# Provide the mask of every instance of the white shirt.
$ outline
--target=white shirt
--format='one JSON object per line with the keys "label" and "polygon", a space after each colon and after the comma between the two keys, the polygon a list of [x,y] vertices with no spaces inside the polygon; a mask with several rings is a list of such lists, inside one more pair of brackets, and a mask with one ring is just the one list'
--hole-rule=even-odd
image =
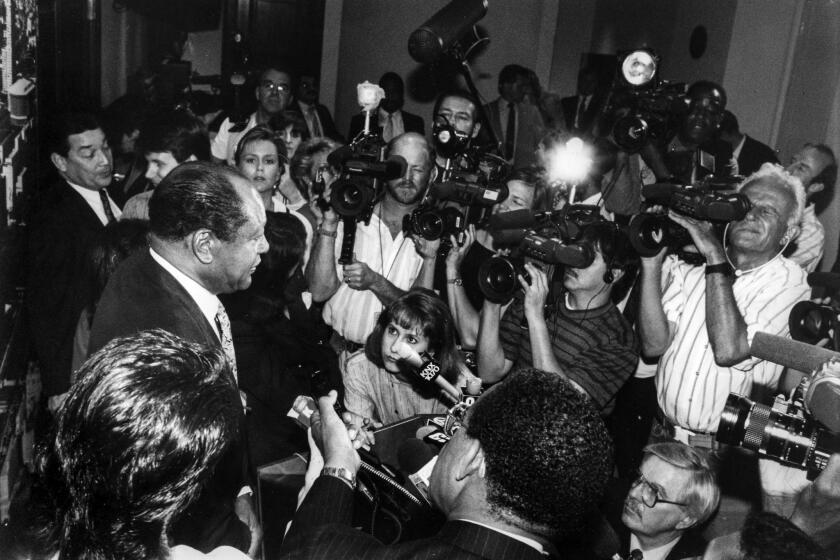
{"label": "white shirt", "polygon": [[213,329],[221,342],[221,335],[218,330],[215,318],[221,303],[217,296],[208,291],[194,280],[179,270],[151,248],[149,250],[150,254],[155,261],[176,279],[176,280],[189,294],[201,311]]}
{"label": "white shirt", "polygon": [[[393,239],[387,226],[383,224],[375,211],[368,226],[361,222],[357,226],[354,251],[358,261],[366,263],[371,270],[380,274],[402,291],[410,289],[418,275],[422,264],[422,257],[416,252],[413,242],[402,231]],[[353,290],[342,281],[336,293],[326,302],[323,313],[324,321],[346,339],[355,343],[363,344],[373,328],[383,305],[371,290]],[[340,281],[343,280],[343,266],[337,262],[340,255],[343,236],[343,223],[339,223],[335,245],[336,270]]]}
{"label": "white shirt", "polygon": [[[72,183],[68,181],[68,183],[75,191],[79,193],[95,213],[103,225],[108,225],[108,219],[106,214],[100,197],[99,190],[94,190],[85,188]],[[122,213],[117,205],[108,194],[108,201],[115,219],[119,220]]]}
{"label": "white shirt", "polygon": [[[715,432],[729,392],[749,396],[755,385],[776,389],[783,367],[751,356],[731,367],[717,366],[709,340],[706,318],[705,266],[690,266],[672,256],[666,259],[662,271],[662,306],[674,336],[659,361],[656,378],[658,403],[669,420],[675,424],[693,431]],[[792,261],[780,256],[756,269],[736,276],[733,289],[736,304],[747,327],[747,342],[751,344],[756,331],[784,337],[789,337],[788,317],[794,304],[809,297],[810,291],[804,271]]]}
{"label": "white shirt", "polygon": [[[378,125],[382,128],[384,141],[388,142],[395,137],[400,135],[405,132],[401,109],[393,113],[389,113],[380,107],[378,110]],[[391,125],[389,129],[388,125],[390,117]]]}
{"label": "white shirt", "polygon": [[807,272],[813,272],[817,267],[823,256],[824,250],[825,230],[823,226],[816,216],[814,204],[809,204],[804,210],[800,226],[800,234],[795,238],[796,250],[787,257],[798,264]]}
{"label": "white shirt", "polygon": [[747,139],[746,135],[742,135],[742,137],[740,141],[737,146],[733,149],[733,157],[736,161],[739,157],[741,151],[745,143],[746,137]]}
{"label": "white shirt", "polygon": [[673,540],[665,544],[653,549],[646,549],[641,546],[635,534],[631,533],[630,536],[630,545],[629,550],[625,551],[628,553],[635,549],[641,550],[644,560],[665,560],[670,552],[678,543],[681,537],[679,536]]}
{"label": "white shirt", "polygon": [[256,113],[252,113],[244,129],[238,132],[230,132],[229,129],[234,125],[228,117],[223,121],[216,135],[211,142],[211,151],[214,158],[227,161],[228,165],[235,166],[234,154],[239,140],[245,133],[257,125],[256,117]]}

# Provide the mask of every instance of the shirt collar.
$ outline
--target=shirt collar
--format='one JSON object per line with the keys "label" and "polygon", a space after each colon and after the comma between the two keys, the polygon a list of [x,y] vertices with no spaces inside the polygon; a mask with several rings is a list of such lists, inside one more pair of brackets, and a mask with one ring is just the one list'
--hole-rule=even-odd
{"label": "shirt collar", "polygon": [[194,280],[185,274],[152,249],[153,248],[149,248],[150,255],[158,264],[174,277],[182,287],[186,290],[197,305],[216,333],[218,333],[215,319],[221,303],[217,296],[213,294]]}
{"label": "shirt collar", "polygon": [[[107,226],[108,220],[105,213],[100,195],[100,191],[105,188],[95,190],[89,189],[73,183],[65,179],[68,185],[80,195],[91,208],[103,224]],[[118,220],[121,216],[121,211],[114,204],[110,204],[110,198],[106,189],[106,193],[113,215]]]}
{"label": "shirt collar", "polygon": [[669,542],[656,548],[647,550],[641,546],[635,534],[631,533],[630,538],[630,548],[627,552],[637,549],[641,550],[643,554],[644,560],[664,560],[679,541],[682,535],[678,535],[676,538]]}
{"label": "shirt collar", "polygon": [[543,555],[549,555],[541,543],[534,539],[518,534],[503,530],[497,527],[492,526],[476,521],[468,519],[457,519],[457,521],[466,522],[481,526],[488,529],[502,534],[523,543],[528,546],[533,548]]}

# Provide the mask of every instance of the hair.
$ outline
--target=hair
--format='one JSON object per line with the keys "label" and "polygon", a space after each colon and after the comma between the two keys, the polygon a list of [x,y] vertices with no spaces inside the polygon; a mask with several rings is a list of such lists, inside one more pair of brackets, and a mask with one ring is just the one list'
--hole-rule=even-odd
{"label": "hair", "polygon": [[544,211],[550,209],[550,198],[551,194],[541,176],[540,169],[535,167],[521,167],[511,170],[504,180],[505,183],[512,181],[518,181],[528,185],[534,190],[533,200],[531,208],[535,211]]}
{"label": "hair", "polygon": [[726,107],[727,101],[727,97],[725,89],[720,84],[706,80],[699,80],[690,85],[687,90],[687,95],[689,99],[697,94],[706,90],[712,90],[714,89],[720,91],[721,95],[723,109]]}
{"label": "hair", "polygon": [[805,189],[800,179],[790,174],[780,165],[772,163],[765,163],[756,171],[742,182],[737,188],[738,193],[755,182],[765,178],[775,180],[776,184],[784,189],[794,197],[795,206],[794,211],[788,218],[787,223],[787,227],[797,226],[801,221],[806,202],[806,196]]}
{"label": "hair", "polygon": [[150,110],[133,96],[124,96],[114,101],[103,111],[102,120],[103,128],[110,144],[115,151],[120,148],[123,136],[129,136],[142,128]]}
{"label": "hair", "polygon": [[265,233],[270,250],[262,256],[261,264],[270,275],[276,280],[283,280],[295,266],[303,262],[306,248],[306,232],[303,224],[299,218],[291,214],[268,212]]}
{"label": "hair", "polygon": [[69,138],[71,135],[80,134],[86,131],[99,129],[104,131],[100,118],[91,113],[81,112],[68,112],[60,115],[52,121],[52,125],[48,135],[49,141],[48,148],[50,153],[54,153],[67,158],[70,149]]}
{"label": "hair", "polygon": [[133,254],[148,247],[148,239],[149,225],[146,220],[124,219],[107,224],[96,244],[92,246],[89,252],[89,261],[94,275],[96,287],[95,293],[101,294],[111,275],[120,263]]}
{"label": "hair", "polygon": [[385,330],[392,322],[405,329],[418,329],[428,340],[428,351],[434,355],[441,368],[442,375],[451,383],[456,383],[463,361],[456,345],[456,333],[453,319],[447,304],[433,291],[425,289],[415,289],[408,292],[388,305],[380,314],[375,326],[365,343],[365,354],[370,361],[380,368],[384,368],[382,357],[382,338]]}
{"label": "hair", "polygon": [[[275,146],[280,161],[284,162],[288,161],[285,144],[277,130],[266,125],[258,125],[246,132],[240,139],[237,144],[234,155],[234,159],[237,166],[240,166],[242,153],[248,144],[259,141],[266,141],[271,143]],[[281,176],[283,172],[283,167],[281,164]]]}
{"label": "hair", "polygon": [[425,151],[427,157],[426,162],[426,169],[428,170],[434,166],[435,158],[435,154],[432,144],[422,135],[415,132],[406,132],[393,138],[388,144],[386,150],[386,156],[390,156],[399,145],[414,145]]}
{"label": "hair", "polygon": [[232,184],[233,177],[248,181],[237,169],[214,163],[195,161],[181,164],[165,177],[154,191],[149,203],[149,214],[150,230],[153,235],[167,241],[177,241],[200,229],[208,229],[220,240],[226,242],[234,240],[239,230],[247,221],[243,206],[243,201]]}
{"label": "hair", "polygon": [[715,474],[705,456],[697,452],[693,447],[674,441],[651,444],[644,448],[644,456],[643,460],[651,456],[655,456],[675,467],[688,472],[690,476],[687,489],[683,490],[683,500],[687,502],[689,511],[696,520],[696,524],[701,524],[712,516],[717,508],[720,500],[720,491]]}
{"label": "hair", "polygon": [[838,169],[837,161],[833,150],[825,144],[821,143],[816,144],[812,143],[806,143],[803,147],[808,148],[812,148],[829,158],[830,162],[812,181],[812,183],[823,183],[824,189],[818,194],[820,198],[829,198],[834,189],[837,177]]}
{"label": "hair", "polygon": [[272,117],[269,121],[268,125],[278,133],[283,133],[287,127],[291,126],[293,134],[300,136],[302,141],[310,140],[309,130],[304,119],[300,113],[286,110]]}
{"label": "hair", "polygon": [[792,558],[799,560],[827,560],[828,556],[814,541],[811,537],[790,521],[772,512],[752,512],[746,519],[741,531],[740,546],[743,560],[788,560]]}
{"label": "hair", "polygon": [[622,300],[634,282],[639,265],[638,253],[634,249],[626,232],[613,222],[598,221],[583,228],[577,243],[582,244],[589,244],[598,249],[607,266],[607,272],[617,269],[624,271],[623,276],[612,284],[611,299],[614,303]]}
{"label": "hair", "polygon": [[204,122],[187,110],[182,109],[160,113],[149,119],[141,129],[138,144],[145,155],[154,152],[169,152],[178,163],[182,163],[192,156],[201,161],[210,161],[211,157],[209,136]]}
{"label": "hair", "polygon": [[305,182],[310,176],[313,160],[313,156],[322,152],[331,152],[343,145],[329,138],[311,138],[302,143],[296,151],[290,163],[290,173],[293,181],[303,196],[308,200],[309,194]]}
{"label": "hair", "polygon": [[499,74],[498,81],[498,85],[500,86],[507,83],[513,83],[521,76],[527,80],[529,72],[527,68],[517,64],[510,64],[503,67]]}
{"label": "hair", "polygon": [[486,471],[487,498],[492,514],[526,531],[553,539],[576,532],[582,527],[584,517],[594,509],[605,491],[613,468],[612,444],[605,425],[588,397],[560,376],[530,367],[513,373],[502,382],[485,393],[470,409],[465,429],[467,436],[478,441],[484,454]]}
{"label": "hair", "polygon": [[277,72],[286,74],[289,77],[291,84],[290,84],[293,88],[296,84],[296,74],[291,71],[283,65],[271,64],[260,66],[256,75],[259,81],[261,82],[265,74],[270,71],[273,70]]}
{"label": "hair", "polygon": [[172,520],[195,500],[223,453],[237,436],[241,409],[229,362],[221,349],[185,341],[159,328],[112,340],[85,363],[61,410],[54,440],[39,457],[39,473],[48,479],[59,502],[60,554],[62,558],[104,559],[117,558],[133,560],[165,557],[166,533]]}
{"label": "hair", "polygon": [[473,118],[476,123],[478,122],[480,105],[475,97],[469,91],[462,89],[453,89],[445,92],[438,96],[435,102],[432,114],[434,119],[437,115],[440,107],[445,99],[453,97],[463,99],[469,102],[473,105]]}
{"label": "hair", "polygon": [[725,110],[719,128],[719,132],[727,134],[735,134],[740,133],[739,123],[735,115],[729,110]]}
{"label": "hair", "polygon": [[392,81],[399,86],[400,89],[404,91],[405,87],[403,78],[397,73],[392,71],[388,71],[383,74],[378,81],[378,85],[382,86],[382,83],[386,81]]}

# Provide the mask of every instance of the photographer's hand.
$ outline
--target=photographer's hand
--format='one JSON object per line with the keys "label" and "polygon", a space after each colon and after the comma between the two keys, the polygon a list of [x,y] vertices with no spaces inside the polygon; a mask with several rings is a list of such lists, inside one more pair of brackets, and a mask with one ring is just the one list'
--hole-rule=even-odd
{"label": "photographer's hand", "polygon": [[822,546],[828,548],[840,541],[840,454],[833,454],[824,470],[814,481],[801,492],[794,512],[790,520]]}
{"label": "photographer's hand", "polygon": [[705,258],[709,265],[718,264],[726,262],[726,255],[722,243],[718,238],[711,222],[691,218],[673,211],[669,210],[668,214],[669,218],[686,229],[690,234],[697,249]]}
{"label": "photographer's hand", "polygon": [[460,266],[472,245],[475,240],[475,227],[472,223],[465,231],[465,237],[463,245],[459,245],[455,236],[450,236],[451,244],[451,248],[446,257],[446,266],[447,278],[451,278],[458,277],[460,273]]}
{"label": "photographer's hand", "polygon": [[416,252],[425,260],[436,260],[437,254],[441,241],[440,239],[433,240],[429,240],[419,235],[412,235],[411,238],[414,244]]}
{"label": "photographer's hand", "polygon": [[355,290],[368,290],[382,276],[371,269],[366,263],[357,261],[354,254],[354,261],[350,264],[343,266],[343,275],[345,283],[351,288]]}
{"label": "photographer's hand", "polygon": [[522,276],[518,276],[518,281],[522,286],[525,294],[524,303],[524,309],[525,315],[530,324],[533,320],[538,320],[544,318],[544,307],[547,300],[549,288],[548,278],[546,274],[542,269],[531,263],[526,263],[524,267],[531,279],[529,284]]}

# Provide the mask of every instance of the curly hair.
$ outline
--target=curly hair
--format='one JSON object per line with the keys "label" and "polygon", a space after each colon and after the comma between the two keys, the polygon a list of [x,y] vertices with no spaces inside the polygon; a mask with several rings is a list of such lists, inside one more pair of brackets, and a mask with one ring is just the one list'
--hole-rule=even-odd
{"label": "curly hair", "polygon": [[769,512],[753,512],[747,518],[742,529],[740,545],[743,560],[779,560],[795,558],[799,560],[827,560],[828,556],[809,536],[790,521],[776,514]]}
{"label": "curly hair", "polygon": [[49,477],[57,503],[61,558],[95,559],[120,558],[128,560],[164,557],[167,530],[172,520],[195,500],[224,452],[237,436],[241,409],[229,364],[223,351],[187,341],[157,328],[111,341],[87,361],[60,412],[54,441],[39,460],[39,472]]}
{"label": "curly hair", "polygon": [[588,397],[573,387],[559,375],[531,368],[517,371],[479,398],[470,410],[466,427],[467,436],[479,442],[485,458],[487,498],[493,514],[526,531],[554,539],[578,531],[605,491],[613,468],[612,444],[605,425]]}

